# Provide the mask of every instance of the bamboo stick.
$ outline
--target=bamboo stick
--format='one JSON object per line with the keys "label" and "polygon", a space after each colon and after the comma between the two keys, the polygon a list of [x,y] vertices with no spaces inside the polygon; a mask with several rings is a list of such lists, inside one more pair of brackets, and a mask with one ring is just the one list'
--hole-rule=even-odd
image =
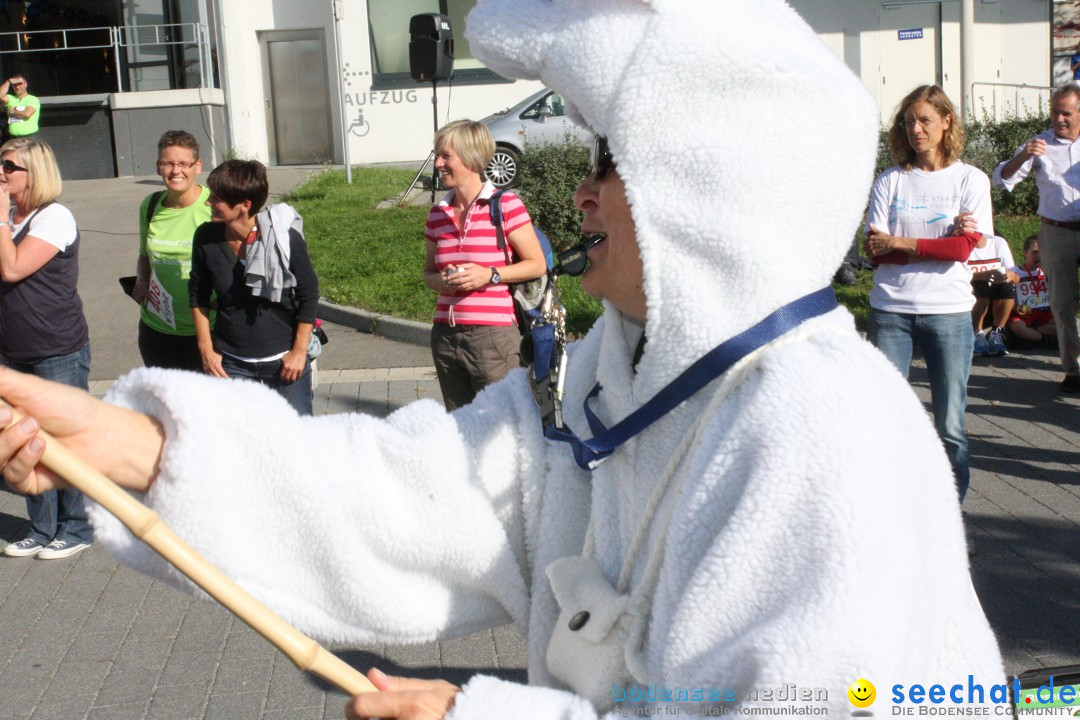
{"label": "bamboo stick", "polygon": [[[211,596],[278,648],[301,669],[316,674],[350,695],[378,691],[367,677],[291,626],[197,553],[162,522],[159,516],[102,474],[89,466],[59,441],[40,429],[38,434],[47,444],[41,463],[115,516],[134,534]],[[24,417],[11,407],[14,417],[12,425]],[[0,405],[12,407],[0,399]]]}

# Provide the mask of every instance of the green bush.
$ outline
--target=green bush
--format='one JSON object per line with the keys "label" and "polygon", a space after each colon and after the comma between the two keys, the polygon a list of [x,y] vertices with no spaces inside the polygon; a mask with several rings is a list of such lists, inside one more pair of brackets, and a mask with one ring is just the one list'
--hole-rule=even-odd
{"label": "green bush", "polygon": [[583,214],[574,207],[572,198],[575,190],[590,170],[590,152],[588,147],[568,132],[560,142],[547,145],[526,144],[519,159],[519,194],[529,211],[535,225],[544,231],[557,253],[580,243]]}
{"label": "green bush", "polygon": [[[968,141],[964,156],[964,161],[979,168],[991,176],[995,167],[1001,162],[1010,158],[1021,145],[1032,137],[1046,130],[1050,125],[1050,117],[1045,112],[1029,117],[1013,117],[994,122],[987,118],[968,125]],[[1035,213],[1038,205],[1038,192],[1034,181],[1029,179],[1017,185],[1012,193],[1000,188],[992,188],[992,200],[995,214],[1023,215]]]}

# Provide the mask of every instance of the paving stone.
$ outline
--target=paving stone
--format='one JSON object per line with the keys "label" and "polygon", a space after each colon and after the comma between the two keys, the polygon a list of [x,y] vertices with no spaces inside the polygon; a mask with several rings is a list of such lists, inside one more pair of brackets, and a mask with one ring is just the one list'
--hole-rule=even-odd
{"label": "paving stone", "polygon": [[44,695],[35,708],[33,714],[29,716],[29,720],[52,720],[72,718],[83,718],[90,710],[94,695],[80,694],[75,694],[68,691]]}
{"label": "paving stone", "polygon": [[[324,717],[324,707],[321,705],[302,708],[292,708],[284,710],[267,710],[263,716],[264,720],[322,720]],[[330,717],[344,717],[344,702],[342,702],[337,709]]]}
{"label": "paving stone", "polygon": [[524,639],[515,625],[510,624],[493,629],[492,634],[496,649],[496,658],[498,666],[505,669],[522,669],[526,667],[527,647]]}
{"label": "paving stone", "polygon": [[490,631],[484,631],[462,638],[442,641],[440,645],[442,667],[448,667],[477,668],[492,667],[496,665],[495,643]]}
{"label": "paving stone", "polygon": [[208,692],[208,685],[174,685],[156,688],[150,704],[147,717],[177,720],[199,720],[204,717],[207,704]]}
{"label": "paving stone", "polygon": [[145,702],[118,704],[117,705],[97,706],[93,707],[85,720],[143,720],[148,717],[147,712],[147,708],[149,701]]}
{"label": "paving stone", "polygon": [[265,697],[273,664],[273,654],[252,657],[237,654],[222,659],[213,682],[213,695],[248,693],[256,689]]}
{"label": "paving stone", "polygon": [[264,707],[266,699],[266,692],[264,688],[254,692],[211,694],[203,720],[259,720],[264,717]]}
{"label": "paving stone", "polygon": [[225,645],[226,637],[231,625],[231,613],[216,602],[206,601],[196,601],[190,605],[177,636],[177,640],[173,651],[215,651],[220,654]]}
{"label": "paving stone", "polygon": [[369,382],[360,384],[356,399],[356,404],[351,411],[383,417],[388,414],[387,398],[388,394],[388,382]]}
{"label": "paving stone", "polygon": [[435,642],[415,645],[388,646],[383,656],[393,664],[395,668],[379,668],[391,674],[398,674],[400,670],[419,667],[438,667],[440,660],[440,647]]}
{"label": "paving stone", "polygon": [[360,383],[335,383],[328,401],[326,409],[327,414],[354,412],[356,410],[357,398],[360,388]]}
{"label": "paving stone", "polygon": [[318,707],[321,714],[322,699],[327,687],[314,677],[302,672],[282,654],[277,654],[274,659],[267,702],[267,708],[281,709],[286,708],[305,708]]}
{"label": "paving stone", "polygon": [[186,651],[178,651],[174,648],[170,653],[159,681],[159,686],[164,687],[177,685],[188,686],[204,686],[209,689],[220,662],[220,654],[215,652],[202,653]]}

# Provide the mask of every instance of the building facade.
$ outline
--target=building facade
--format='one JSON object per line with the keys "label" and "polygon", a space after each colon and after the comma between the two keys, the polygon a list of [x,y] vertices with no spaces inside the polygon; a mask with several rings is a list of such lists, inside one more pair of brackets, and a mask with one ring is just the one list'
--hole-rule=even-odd
{"label": "building facade", "polygon": [[[492,73],[473,58],[462,29],[475,0],[21,0],[0,14],[0,70],[27,73],[32,91],[43,99],[42,135],[59,149],[66,178],[152,174],[156,139],[165,128],[182,127],[196,133],[205,145],[204,160],[211,165],[228,156],[253,157],[272,164],[364,163],[420,161],[429,153],[434,126],[458,117],[480,118],[520,101],[541,87],[538,83],[511,82]],[[971,48],[974,61],[966,67],[975,115],[1027,113],[1045,104],[1050,86],[1063,79],[1077,41],[1068,26],[1079,0],[789,0],[834,52],[862,78],[888,118],[899,100],[915,85],[938,82],[957,101],[962,94],[962,48]],[[434,85],[411,80],[409,64],[409,21],[413,14],[438,12],[450,17],[455,43],[454,80]],[[974,5],[967,25],[962,21],[961,3]]]}

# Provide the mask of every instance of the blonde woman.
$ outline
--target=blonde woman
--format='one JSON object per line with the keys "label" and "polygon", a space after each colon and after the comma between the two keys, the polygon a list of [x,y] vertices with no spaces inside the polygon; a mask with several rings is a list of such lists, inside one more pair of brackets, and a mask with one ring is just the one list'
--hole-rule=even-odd
{"label": "blonde woman", "polygon": [[495,151],[495,142],[485,125],[468,119],[447,123],[435,136],[435,167],[450,193],[429,212],[426,224],[425,285],[439,292],[431,338],[432,353],[445,405],[450,410],[470,403],[478,392],[520,365],[520,334],[517,328],[509,284],[538,278],[546,272],[546,262],[526,207],[512,192],[500,196],[507,253],[497,247],[496,230],[492,222],[489,203],[496,188],[481,175]]}
{"label": "blonde woman", "polygon": [[[89,384],[90,352],[88,329],[77,290],[79,234],[74,217],[66,207],[55,202],[63,187],[53,151],[47,144],[32,138],[14,138],[0,147],[3,168],[0,177],[0,326],[0,363],[8,367],[86,390]],[[7,544],[3,551],[7,556],[52,559],[74,554],[90,546],[93,532],[88,522],[82,494],[71,487],[27,498],[30,528],[26,538]]]}

